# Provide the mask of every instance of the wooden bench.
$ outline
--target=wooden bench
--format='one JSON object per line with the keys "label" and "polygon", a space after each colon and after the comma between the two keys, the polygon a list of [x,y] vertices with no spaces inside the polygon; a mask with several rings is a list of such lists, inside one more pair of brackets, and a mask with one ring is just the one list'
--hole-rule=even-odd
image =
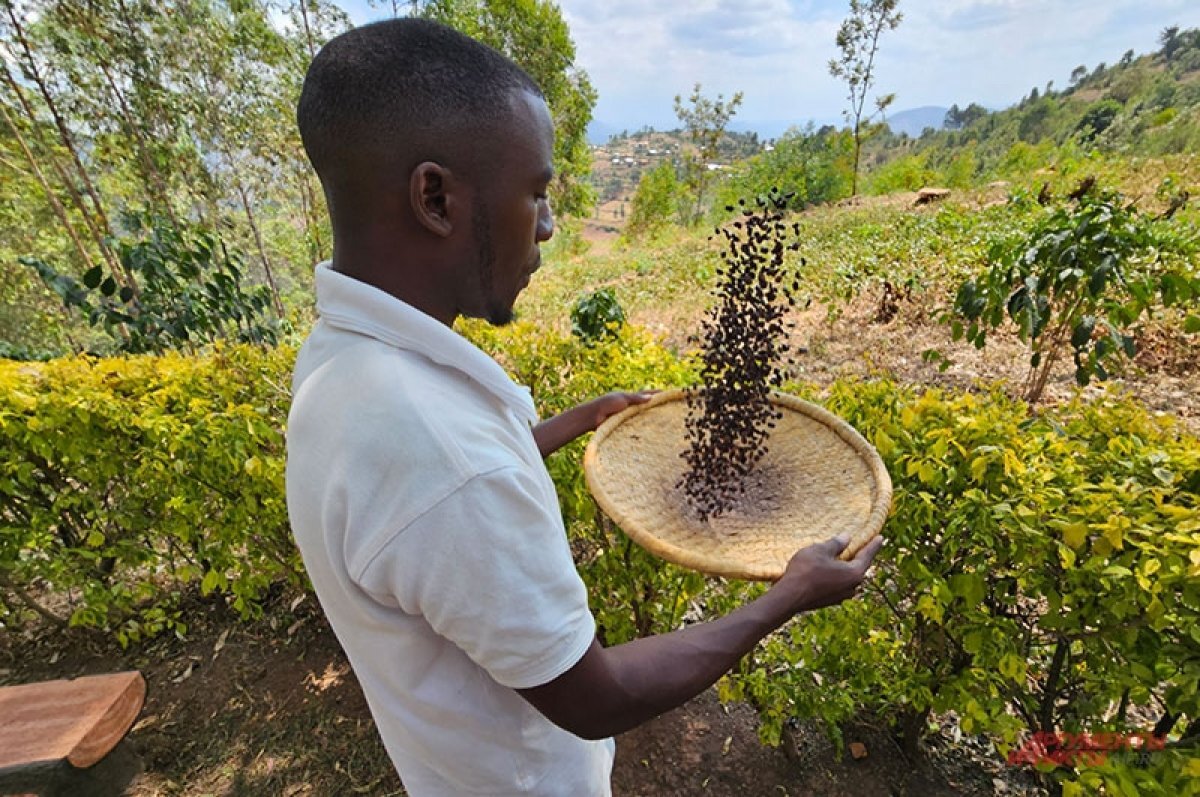
{"label": "wooden bench", "polygon": [[121,744],[143,706],[146,688],[142,675],[135,671],[13,686],[0,688],[0,795],[37,795],[41,797],[117,797],[141,769],[140,761],[127,744]]}

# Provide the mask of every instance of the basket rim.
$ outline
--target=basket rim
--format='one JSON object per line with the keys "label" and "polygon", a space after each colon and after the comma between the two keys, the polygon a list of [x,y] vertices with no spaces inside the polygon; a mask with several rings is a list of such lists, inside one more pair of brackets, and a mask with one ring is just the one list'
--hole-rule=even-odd
{"label": "basket rim", "polygon": [[[632,406],[605,420],[597,429],[584,452],[583,467],[588,488],[602,511],[612,519],[630,539],[652,554],[672,563],[713,576],[752,580],[775,581],[783,575],[783,569],[682,547],[656,535],[613,500],[598,473],[599,450],[614,431],[627,421],[664,404],[686,400],[696,389],[671,389],[655,393],[649,401]],[[829,429],[867,465],[874,494],[867,518],[857,529],[847,530],[851,537],[839,558],[849,559],[881,532],[890,512],[893,494],[891,478],[878,452],[854,427],[825,408],[794,395],[772,390],[769,401],[779,408],[806,416]]]}

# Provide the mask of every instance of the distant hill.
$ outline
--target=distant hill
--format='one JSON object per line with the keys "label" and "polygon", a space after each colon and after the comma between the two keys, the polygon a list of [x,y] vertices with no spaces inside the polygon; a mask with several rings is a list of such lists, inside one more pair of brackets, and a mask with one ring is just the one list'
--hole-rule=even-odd
{"label": "distant hill", "polygon": [[605,145],[612,136],[620,131],[616,128],[600,120],[593,119],[587,127],[586,136],[588,143],[595,146]]}
{"label": "distant hill", "polygon": [[888,115],[886,121],[892,132],[897,134],[904,133],[912,137],[919,137],[926,128],[942,129],[946,113],[948,109],[940,106],[924,106],[901,111]]}
{"label": "distant hill", "polygon": [[[754,133],[764,140],[777,139],[790,129],[804,129],[809,123],[818,128],[827,125],[841,127],[846,124],[842,118],[814,119],[763,119],[747,120],[734,118],[728,127],[731,132]],[[887,122],[894,133],[905,133],[914,138],[919,136],[928,126],[938,130],[942,129],[947,108],[936,106],[927,106],[903,111],[888,116]],[[593,145],[605,145],[612,136],[622,132],[618,128],[601,120],[593,120],[587,128],[587,141]],[[628,132],[633,132],[634,128],[629,128]]]}

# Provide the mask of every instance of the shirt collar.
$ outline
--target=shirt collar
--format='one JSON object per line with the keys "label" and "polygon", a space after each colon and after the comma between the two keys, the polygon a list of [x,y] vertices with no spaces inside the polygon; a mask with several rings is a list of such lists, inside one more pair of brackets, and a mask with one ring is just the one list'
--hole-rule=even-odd
{"label": "shirt collar", "polygon": [[329,260],[317,264],[315,275],[318,313],[323,321],[337,328],[369,336],[394,347],[418,353],[438,364],[460,371],[525,416],[530,423],[536,422],[537,414],[528,388],[516,384],[496,361],[452,329],[401,300],[375,287],[334,270]]}

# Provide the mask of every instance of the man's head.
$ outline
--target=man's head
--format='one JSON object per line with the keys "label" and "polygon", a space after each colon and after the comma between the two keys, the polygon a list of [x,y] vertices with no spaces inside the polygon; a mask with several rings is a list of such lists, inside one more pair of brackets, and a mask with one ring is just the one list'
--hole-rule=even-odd
{"label": "man's head", "polygon": [[552,222],[545,199],[553,148],[553,128],[540,90],[528,75],[499,53],[447,27],[426,20],[397,19],[356,28],[330,41],[316,56],[306,77],[297,112],[302,141],[325,190],[335,234],[335,267],[390,292],[443,320],[460,314],[486,317],[498,324],[511,319],[512,304],[538,262],[537,245],[551,236]]}

